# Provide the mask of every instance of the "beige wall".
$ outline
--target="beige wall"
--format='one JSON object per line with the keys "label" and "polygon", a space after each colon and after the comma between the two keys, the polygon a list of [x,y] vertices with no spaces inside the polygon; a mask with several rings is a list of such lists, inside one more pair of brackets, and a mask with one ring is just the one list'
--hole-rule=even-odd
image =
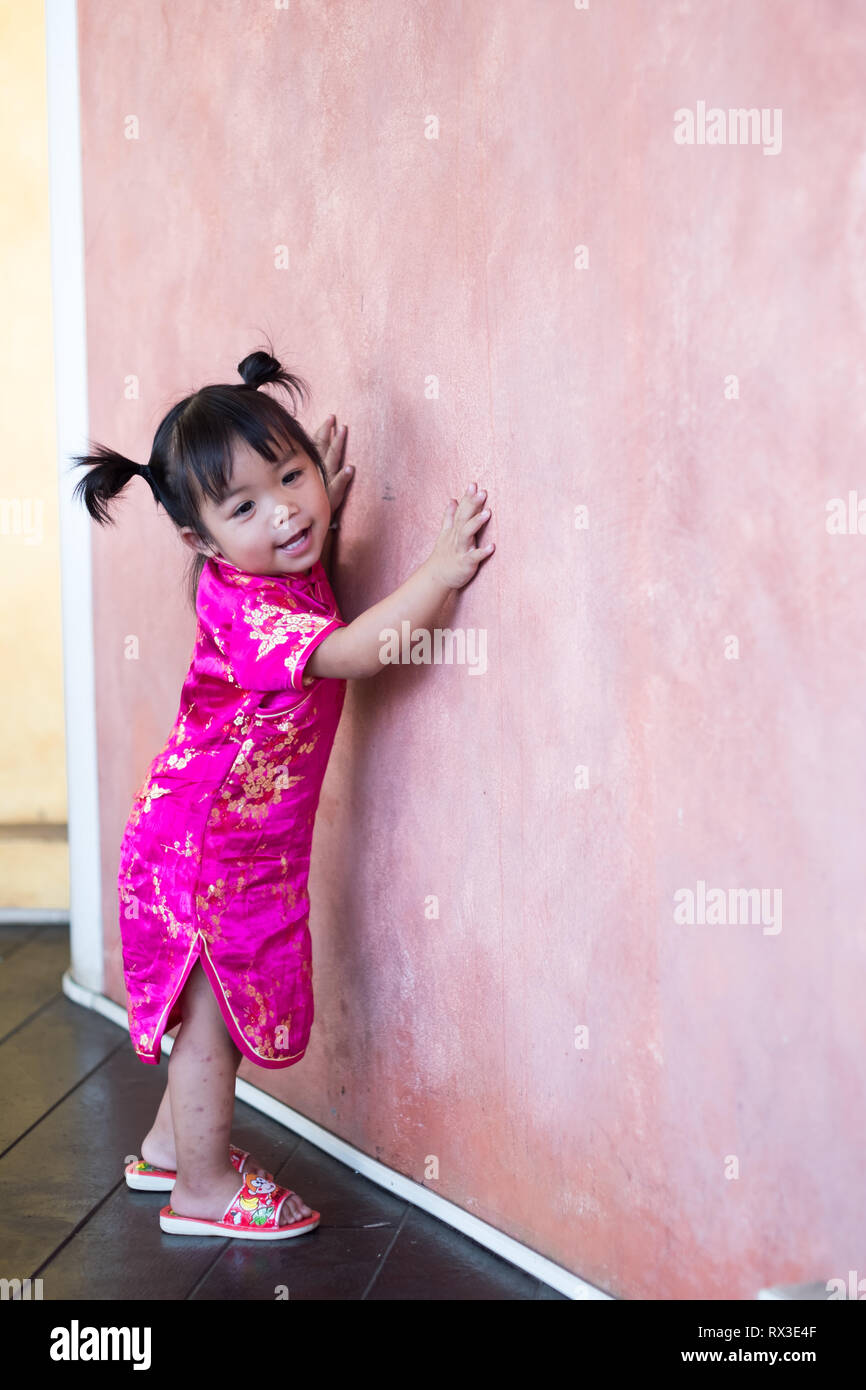
{"label": "beige wall", "polygon": [[0,907],[68,907],[68,884],[58,532],[58,504],[51,309],[44,5],[33,0],[3,0],[0,9],[0,250],[4,328],[0,339],[0,562],[3,756],[0,760]]}

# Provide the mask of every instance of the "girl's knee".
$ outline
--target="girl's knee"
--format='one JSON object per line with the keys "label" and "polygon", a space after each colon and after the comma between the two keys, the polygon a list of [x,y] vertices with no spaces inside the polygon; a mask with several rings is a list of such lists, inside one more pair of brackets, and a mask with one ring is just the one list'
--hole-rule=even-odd
{"label": "girl's knee", "polygon": [[209,1046],[218,1045],[228,1054],[237,1070],[243,1055],[228,1031],[210,982],[199,961],[195,962],[178,1001],[182,1019],[179,1038],[186,1034],[187,1043],[196,1039]]}
{"label": "girl's knee", "polygon": [[214,1026],[218,1023],[224,1028],[224,1021],[211,984],[202,967],[201,962],[197,960],[191,970],[177,1003],[182,1019],[182,1026],[189,1030],[191,1024],[196,1031],[200,1027]]}

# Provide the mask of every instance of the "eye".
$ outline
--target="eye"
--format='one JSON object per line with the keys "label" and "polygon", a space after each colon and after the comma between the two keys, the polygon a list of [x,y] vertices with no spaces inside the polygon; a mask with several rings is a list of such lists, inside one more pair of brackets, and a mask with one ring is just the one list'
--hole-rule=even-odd
{"label": "eye", "polygon": [[[283,475],[282,482],[285,483],[297,477],[302,475],[303,470],[297,467]],[[253,506],[252,502],[248,500],[239,506],[232,514],[232,518],[240,517],[246,514],[245,509]]]}

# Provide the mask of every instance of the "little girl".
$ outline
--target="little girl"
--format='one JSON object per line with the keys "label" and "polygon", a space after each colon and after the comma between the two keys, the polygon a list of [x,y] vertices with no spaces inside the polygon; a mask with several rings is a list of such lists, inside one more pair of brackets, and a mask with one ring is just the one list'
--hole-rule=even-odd
{"label": "little girl", "polygon": [[[294,417],[295,394],[303,400],[305,384],[260,350],[238,364],[243,383],[206,386],[173,407],[156,430],[149,463],[143,467],[100,445],[74,462],[90,467],[74,488],[96,522],[111,522],[107,505],[137,473],[144,477],[195,556],[190,580],[199,626],[175,724],[136,796],[122,839],[118,883],[120,928],[131,1040],[142,1063],[159,1064],[163,1032],[181,1024],[170,1056],[166,1091],[140,1154],[125,1170],[129,1187],[172,1191],[159,1221],[163,1232],[272,1240],[292,1237],[317,1227],[321,1216],[230,1142],[236,1072],[243,1056],[265,1069],[293,1066],[306,1052],[314,1015],[307,884],[314,818],[349,679],[379,673],[382,629],[428,628],[450,590],[465,586],[495,546],[474,544],[490,513],[474,483],[448,506],[430,556],[397,590],[347,624],[341,617],[327,574],[330,541],[353,468],[342,466],[347,431],[331,415],[312,440]],[[258,388],[268,382],[284,387],[292,410]]]}

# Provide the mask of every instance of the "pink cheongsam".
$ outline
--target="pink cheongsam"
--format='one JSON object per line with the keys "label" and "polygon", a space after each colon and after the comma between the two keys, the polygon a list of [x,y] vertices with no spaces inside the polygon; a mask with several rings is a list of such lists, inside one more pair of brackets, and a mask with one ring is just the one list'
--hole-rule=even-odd
{"label": "pink cheongsam", "polygon": [[135,1052],[144,1063],[159,1064],[162,1033],[182,1020],[176,1003],[194,963],[200,958],[230,1034],[244,1056],[263,1067],[284,1068],[300,1060],[307,1047],[314,1015],[307,884],[315,811],[346,693],[345,680],[304,677],[305,664],[318,643],[344,623],[320,560],[307,573],[257,577],[221,559],[209,557],[202,571],[197,594],[198,629],[192,662],[182,689],[179,711],[165,747],[154,760],[136,797],[122,839],[118,880],[120,924],[130,1032]]}

